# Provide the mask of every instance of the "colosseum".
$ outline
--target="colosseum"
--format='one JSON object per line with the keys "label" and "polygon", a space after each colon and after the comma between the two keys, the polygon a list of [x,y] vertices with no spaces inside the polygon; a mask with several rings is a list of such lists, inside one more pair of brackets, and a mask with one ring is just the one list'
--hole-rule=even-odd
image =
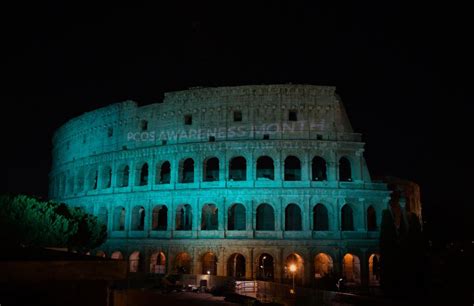
{"label": "colosseum", "polygon": [[89,112],[70,120],[57,130],[53,138],[53,162],[50,174],[50,198],[77,207],[95,215],[107,225],[108,239],[97,253],[101,256],[129,260],[130,273],[167,273],[230,276],[240,279],[255,279],[285,282],[294,277],[298,285],[310,285],[329,274],[341,276],[354,285],[378,285],[378,240],[382,211],[389,204],[390,194],[386,184],[372,181],[363,155],[364,147],[360,134],[354,133],[341,100],[332,86],[296,85],[290,84],[207,88],[192,88],[188,90],[166,93],[162,102],[141,106],[132,101],[118,103]]}

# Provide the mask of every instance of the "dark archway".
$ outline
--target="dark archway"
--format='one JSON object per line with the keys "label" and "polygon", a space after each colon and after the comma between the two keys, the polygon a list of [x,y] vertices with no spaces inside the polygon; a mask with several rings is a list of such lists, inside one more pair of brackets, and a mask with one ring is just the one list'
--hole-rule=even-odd
{"label": "dark archway", "polygon": [[302,229],[302,225],[301,210],[299,206],[295,204],[288,204],[285,210],[285,231],[301,231]]}
{"label": "dark archway", "polygon": [[229,208],[228,213],[228,230],[246,230],[246,210],[243,204],[234,204]]}
{"label": "dark archway", "polygon": [[351,166],[350,162],[346,157],[342,157],[339,161],[339,180],[342,181],[352,181]]}
{"label": "dark archway", "polygon": [[145,220],[145,210],[143,206],[135,206],[132,211],[131,229],[134,230],[138,231],[142,231],[144,230]]}
{"label": "dark archway", "polygon": [[261,204],[257,207],[256,218],[256,230],[264,231],[275,230],[275,222],[274,211],[273,207],[268,204]]}
{"label": "dark archway", "polygon": [[153,208],[152,215],[152,230],[157,231],[163,231],[167,230],[168,210],[167,206],[165,205],[158,205]]}
{"label": "dark archway", "polygon": [[351,207],[347,204],[346,204],[342,207],[341,212],[341,230],[344,231],[353,231],[354,229],[353,215],[353,211]]}
{"label": "dark archway", "polygon": [[156,183],[159,184],[169,184],[171,179],[171,166],[169,161],[164,161],[158,168],[157,166],[157,170]]}
{"label": "dark archway", "polygon": [[218,210],[216,206],[217,205],[211,204],[207,204],[202,207],[201,221],[201,230],[217,230],[218,228]]}
{"label": "dark archway", "polygon": [[191,230],[192,228],[192,209],[190,205],[188,204],[182,204],[177,207],[176,212],[176,230]]}
{"label": "dark archway", "polygon": [[367,230],[370,231],[376,231],[377,229],[376,214],[375,210],[373,206],[369,206],[367,210]]}
{"label": "dark archway", "polygon": [[314,206],[313,211],[313,230],[316,231],[325,231],[329,230],[328,213],[327,208],[322,204],[318,204]]}
{"label": "dark archway", "polygon": [[189,158],[185,160],[180,162],[179,169],[179,182],[182,183],[193,183],[194,181],[194,160],[191,158]]}
{"label": "dark archway", "polygon": [[218,181],[219,179],[219,161],[217,157],[213,157],[205,160],[203,164],[203,181]]}
{"label": "dark archway", "polygon": [[125,229],[125,222],[126,212],[124,207],[120,206],[116,207],[115,207],[114,211],[113,230],[116,231],[124,231]]}
{"label": "dark archway", "polygon": [[229,171],[229,180],[234,181],[244,181],[247,179],[246,174],[246,170],[247,166],[245,157],[239,156],[235,157],[230,160]]}
{"label": "dark archway", "polygon": [[273,159],[268,156],[262,156],[257,159],[257,165],[256,178],[259,179],[274,180],[274,163]]}
{"label": "dark archway", "polygon": [[237,279],[244,279],[246,274],[246,261],[244,256],[243,255],[238,253],[233,253],[229,258],[227,264],[227,276],[229,276],[233,277]]}
{"label": "dark archway", "polygon": [[267,253],[264,253],[259,256],[258,260],[257,275],[257,279],[260,280],[273,281],[274,279],[274,261],[273,256]]}
{"label": "dark archway", "polygon": [[202,260],[202,274],[215,275],[217,275],[217,258],[213,253],[209,252],[208,252],[203,255]]}
{"label": "dark archway", "polygon": [[315,156],[312,161],[312,180],[315,181],[326,181],[327,179],[327,175],[326,162],[323,158],[319,156]]}
{"label": "dark archway", "polygon": [[285,159],[284,164],[284,180],[287,181],[300,181],[301,179],[301,163],[299,159],[297,157],[293,156],[289,156]]}

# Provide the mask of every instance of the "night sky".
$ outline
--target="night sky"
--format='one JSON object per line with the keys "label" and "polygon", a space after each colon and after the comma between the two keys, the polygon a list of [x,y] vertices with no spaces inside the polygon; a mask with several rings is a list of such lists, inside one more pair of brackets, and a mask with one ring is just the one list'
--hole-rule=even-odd
{"label": "night sky", "polygon": [[7,174],[2,176],[1,192],[24,193],[46,197],[51,157],[51,140],[54,130],[73,117],[109,104],[131,99],[143,105],[161,101],[164,92],[186,89],[195,86],[224,86],[255,84],[298,83],[337,86],[355,131],[362,133],[366,146],[366,159],[372,176],[390,175],[412,180],[420,184],[426,233],[435,241],[471,239],[468,220],[468,178],[465,173],[471,162],[466,145],[473,138],[468,133],[468,108],[467,71],[471,71],[468,44],[472,37],[468,30],[469,17],[466,9],[454,6],[401,4],[394,1],[358,1],[348,5],[326,0],[325,4],[295,4],[280,5],[275,2],[247,5],[237,1],[232,4],[219,5],[189,4],[184,3],[174,6],[136,4],[107,6],[42,2],[31,6],[25,4],[2,8],[1,19],[2,72],[4,88],[1,92],[2,169]]}

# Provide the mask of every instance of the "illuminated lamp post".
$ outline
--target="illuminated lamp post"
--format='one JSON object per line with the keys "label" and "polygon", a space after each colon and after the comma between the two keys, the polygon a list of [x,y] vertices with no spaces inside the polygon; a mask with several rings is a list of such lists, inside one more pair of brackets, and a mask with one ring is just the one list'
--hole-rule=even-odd
{"label": "illuminated lamp post", "polygon": [[264,267],[265,263],[265,259],[268,257],[264,256],[263,255],[262,261],[262,265],[261,265],[263,277],[264,281],[266,279]]}
{"label": "illuminated lamp post", "polygon": [[289,269],[292,274],[292,288],[291,293],[295,294],[295,273],[297,269],[296,265],[295,264],[291,264],[289,267]]}

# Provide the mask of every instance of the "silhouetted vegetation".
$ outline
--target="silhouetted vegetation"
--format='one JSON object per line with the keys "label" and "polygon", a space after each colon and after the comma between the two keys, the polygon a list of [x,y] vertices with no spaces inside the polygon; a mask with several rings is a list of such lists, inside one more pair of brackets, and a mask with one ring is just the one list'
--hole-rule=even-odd
{"label": "silhouetted vegetation", "polygon": [[86,213],[80,208],[69,207],[65,204],[52,202],[41,201],[35,198],[23,195],[12,196],[6,195],[0,195],[0,238],[3,244],[8,246],[45,247],[62,247],[82,253],[84,253],[100,245],[105,241],[107,232],[106,226],[98,221],[97,217]]}

